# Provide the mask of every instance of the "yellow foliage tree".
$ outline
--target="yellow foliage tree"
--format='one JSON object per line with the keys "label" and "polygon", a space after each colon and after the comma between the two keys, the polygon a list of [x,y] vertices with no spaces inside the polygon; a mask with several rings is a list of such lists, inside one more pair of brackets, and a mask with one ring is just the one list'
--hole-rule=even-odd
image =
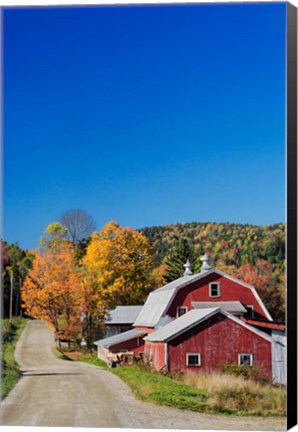
{"label": "yellow foliage tree", "polygon": [[103,325],[107,306],[105,301],[98,286],[96,275],[94,272],[89,272],[85,266],[81,266],[80,271],[80,284],[79,305],[81,325],[82,336],[86,341],[88,348],[91,348],[94,338],[96,329],[97,329]]}
{"label": "yellow foliage tree", "polygon": [[89,275],[93,275],[96,279],[97,285],[104,303],[109,307],[113,307],[117,305],[138,304],[143,303],[147,295],[160,281],[162,276],[161,272],[157,272],[153,273],[154,266],[153,255],[153,250],[148,240],[143,234],[128,227],[121,227],[114,221],[110,222],[99,232],[94,233],[83,262]]}

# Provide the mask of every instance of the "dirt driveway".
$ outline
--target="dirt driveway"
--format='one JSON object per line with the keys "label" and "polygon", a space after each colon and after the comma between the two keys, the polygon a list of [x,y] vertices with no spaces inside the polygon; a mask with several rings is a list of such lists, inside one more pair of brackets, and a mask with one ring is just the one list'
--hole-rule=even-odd
{"label": "dirt driveway", "polygon": [[111,427],[115,428],[186,429],[263,430],[286,430],[286,419],[231,418],[224,416],[201,414],[141,402],[136,399],[126,384],[110,372],[88,364],[57,359],[50,348],[54,345],[53,336],[46,325],[40,321],[30,321],[26,327],[17,345],[16,352],[16,358],[21,367],[22,377],[16,386],[6,399],[1,403],[1,425],[46,426]]}

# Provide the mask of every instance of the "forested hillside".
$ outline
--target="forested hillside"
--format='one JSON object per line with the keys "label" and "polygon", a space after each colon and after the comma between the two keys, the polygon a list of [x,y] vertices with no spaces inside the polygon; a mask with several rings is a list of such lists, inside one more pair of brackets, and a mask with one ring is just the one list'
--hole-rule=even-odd
{"label": "forested hillside", "polygon": [[163,260],[177,244],[179,239],[186,239],[190,247],[194,247],[197,256],[207,252],[212,258],[213,265],[216,266],[217,262],[221,261],[227,265],[235,265],[237,268],[246,263],[255,264],[258,259],[266,259],[270,264],[284,265],[285,253],[285,224],[277,224],[265,226],[259,226],[224,223],[202,223],[194,222],[182,224],[179,223],[170,225],[150,227],[141,230],[150,241],[154,248],[156,256],[157,264],[161,264]]}

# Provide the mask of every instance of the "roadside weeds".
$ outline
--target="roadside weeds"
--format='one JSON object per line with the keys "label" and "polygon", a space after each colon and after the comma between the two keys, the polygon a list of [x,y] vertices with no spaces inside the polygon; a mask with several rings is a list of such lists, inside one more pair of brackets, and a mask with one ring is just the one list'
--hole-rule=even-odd
{"label": "roadside weeds", "polygon": [[18,381],[21,375],[18,364],[15,359],[14,355],[15,349],[16,344],[20,337],[29,319],[23,318],[15,318],[10,321],[6,319],[1,320],[2,345],[1,356],[1,399],[4,399],[14,387]]}

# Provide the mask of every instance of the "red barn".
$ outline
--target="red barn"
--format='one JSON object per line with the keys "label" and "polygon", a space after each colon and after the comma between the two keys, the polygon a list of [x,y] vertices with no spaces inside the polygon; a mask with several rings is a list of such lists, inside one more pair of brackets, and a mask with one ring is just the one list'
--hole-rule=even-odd
{"label": "red barn", "polygon": [[[143,353],[155,370],[181,370],[189,368],[197,371],[201,370],[210,371],[218,369],[222,363],[226,362],[262,366],[266,375],[273,378],[277,376],[285,377],[283,370],[285,366],[284,356],[285,344],[281,346],[280,341],[284,334],[284,326],[274,322],[254,287],[219,270],[211,268],[209,264],[209,257],[205,254],[202,258],[203,265],[200,274],[192,274],[190,262],[186,262],[184,276],[150,293],[145,303],[133,325],[136,333],[123,332],[121,338],[121,349],[131,350],[131,345],[134,344],[133,352]],[[111,351],[106,345],[108,338],[97,342],[99,355],[103,347]],[[271,333],[279,331],[279,342],[272,337]],[[274,360],[272,352],[278,353]],[[138,340],[143,337],[143,346]],[[129,344],[126,340],[126,333],[129,338]]]}

